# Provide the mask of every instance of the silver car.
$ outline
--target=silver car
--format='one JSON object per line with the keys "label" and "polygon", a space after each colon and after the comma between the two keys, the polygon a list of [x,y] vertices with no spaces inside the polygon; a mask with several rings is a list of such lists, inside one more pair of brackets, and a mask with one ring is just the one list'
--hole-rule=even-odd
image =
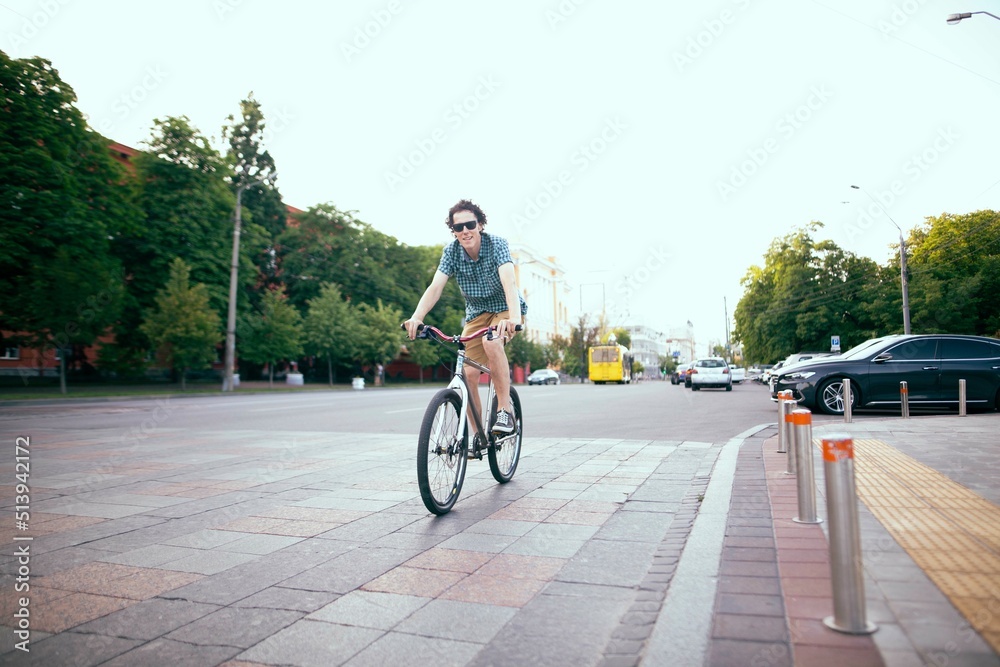
{"label": "silver car", "polygon": [[696,391],[706,387],[723,388],[727,391],[732,391],[732,375],[725,359],[718,357],[696,359],[689,373],[692,390]]}

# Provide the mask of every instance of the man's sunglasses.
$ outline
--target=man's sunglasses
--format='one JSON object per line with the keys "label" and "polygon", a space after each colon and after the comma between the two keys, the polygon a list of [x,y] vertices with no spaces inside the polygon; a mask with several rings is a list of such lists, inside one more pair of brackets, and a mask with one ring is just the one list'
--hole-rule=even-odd
{"label": "man's sunglasses", "polygon": [[451,225],[452,230],[456,233],[459,233],[466,230],[471,231],[475,229],[478,225],[478,221],[471,221],[464,223],[456,223]]}

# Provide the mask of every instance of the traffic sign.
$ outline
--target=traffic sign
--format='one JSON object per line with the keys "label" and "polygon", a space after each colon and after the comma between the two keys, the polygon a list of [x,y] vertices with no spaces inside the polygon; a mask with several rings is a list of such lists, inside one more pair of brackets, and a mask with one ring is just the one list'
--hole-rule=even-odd
{"label": "traffic sign", "polygon": [[831,352],[840,352],[841,350],[840,335],[832,335],[831,338]]}

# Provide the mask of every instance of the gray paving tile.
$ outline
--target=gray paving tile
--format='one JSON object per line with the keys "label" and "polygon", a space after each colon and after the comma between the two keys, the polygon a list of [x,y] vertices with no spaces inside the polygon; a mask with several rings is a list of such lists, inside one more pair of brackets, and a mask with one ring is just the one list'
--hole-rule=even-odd
{"label": "gray paving tile", "polygon": [[638,585],[646,575],[651,565],[656,545],[649,543],[634,542],[627,545],[621,543],[602,540],[591,540],[583,545],[570,561],[564,565],[557,576],[560,581],[628,587]]}
{"label": "gray paving tile", "polygon": [[540,556],[560,558],[572,558],[586,542],[586,540],[567,540],[542,537],[534,537],[529,535],[520,538],[502,551],[504,553],[533,556]]}
{"label": "gray paving tile", "polygon": [[275,535],[256,534],[245,536],[233,541],[225,543],[217,547],[219,551],[258,555],[265,555],[285,548],[302,541],[305,538]]}
{"label": "gray paving tile", "polygon": [[510,622],[469,664],[478,667],[497,665],[527,665],[561,667],[568,665],[596,665],[595,656],[601,655],[620,619],[626,611],[634,596],[634,591],[600,586],[565,585],[561,588],[575,591],[579,595],[550,595],[552,585],[526,605]]}
{"label": "gray paving tile", "polygon": [[140,642],[121,638],[71,632],[64,632],[38,641],[33,641],[29,644],[30,652],[15,651],[0,656],[0,661],[8,665],[39,667],[93,667],[124,653],[137,646]]}
{"label": "gray paving tile", "polygon": [[338,598],[339,594],[298,589],[279,586],[272,586],[234,603],[233,607],[282,609],[310,613],[323,607]]}
{"label": "gray paving tile", "polygon": [[344,667],[384,667],[388,665],[434,665],[438,666],[453,665],[464,665],[473,659],[482,648],[481,644],[437,638],[425,637],[395,632],[390,632],[377,640],[346,663]]}
{"label": "gray paving tile", "polygon": [[384,630],[391,630],[399,623],[429,602],[430,598],[369,591],[355,590],[339,598],[308,616],[312,620]]}
{"label": "gray paving tile", "polygon": [[182,547],[159,545],[152,545],[137,549],[103,557],[99,560],[105,562],[140,567],[160,567],[169,562],[204,553],[202,550]]}
{"label": "gray paving tile", "polygon": [[407,618],[397,625],[395,629],[400,632],[430,637],[467,641],[483,644],[490,641],[516,613],[516,609],[509,607],[438,599],[431,601],[415,611]]}
{"label": "gray paving tile", "polygon": [[163,542],[164,545],[200,549],[211,549],[255,534],[252,533],[244,533],[224,530],[202,529]]}
{"label": "gray paving tile", "polygon": [[228,646],[248,648],[272,635],[303,617],[303,612],[272,609],[229,607],[215,611],[168,634],[167,638],[192,644],[203,645]]}
{"label": "gray paving tile", "polygon": [[298,667],[328,667],[343,663],[376,641],[384,633],[379,630],[344,626],[304,619],[293,624],[237,656],[237,660],[267,664],[294,665]]}
{"label": "gray paving tile", "polygon": [[181,600],[154,598],[130,606],[121,610],[74,628],[74,632],[88,633],[146,641],[152,640],[219,609],[217,605],[209,605]]}
{"label": "gray paving tile", "polygon": [[140,646],[107,662],[102,663],[102,667],[128,667],[166,665],[181,667],[189,666],[196,667],[207,665],[218,665],[235,656],[241,649],[225,646],[198,646],[161,638]]}
{"label": "gray paving tile", "polygon": [[515,536],[463,532],[440,543],[440,548],[457,549],[493,553],[499,553],[503,551],[519,539]]}
{"label": "gray paving tile", "polygon": [[281,582],[283,586],[311,590],[345,594],[359,587],[409,559],[417,553],[413,551],[385,548],[360,547],[337,557]]}
{"label": "gray paving tile", "polygon": [[209,575],[216,574],[241,564],[255,560],[255,555],[217,551],[199,551],[197,553],[163,563],[158,566],[163,569]]}

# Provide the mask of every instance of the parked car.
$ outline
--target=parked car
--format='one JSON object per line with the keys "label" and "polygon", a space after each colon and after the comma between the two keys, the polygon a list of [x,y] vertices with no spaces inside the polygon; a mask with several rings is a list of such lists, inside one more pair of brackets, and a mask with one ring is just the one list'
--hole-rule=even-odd
{"label": "parked car", "polygon": [[691,388],[691,372],[694,366],[694,362],[692,361],[687,364],[685,368],[684,383],[684,388]]}
{"label": "parked car", "polygon": [[727,362],[721,357],[702,358],[695,361],[690,371],[689,376],[692,390],[696,391],[707,387],[723,388],[727,391],[732,391],[732,376]]}
{"label": "parked car", "polygon": [[677,366],[671,375],[671,384],[677,385],[685,382],[690,365],[690,363],[676,365]]}
{"label": "parked car", "polygon": [[545,368],[533,371],[528,377],[528,385],[538,385],[547,384],[556,385],[561,384],[559,375],[555,370]]}
{"label": "parked car", "polygon": [[840,355],[813,359],[783,368],[778,372],[772,390],[772,398],[781,390],[792,390],[794,398],[805,407],[836,415],[844,413],[843,379],[851,379],[851,408],[898,408],[900,404],[900,382],[906,380],[910,406],[957,407],[959,398],[959,379],[966,380],[966,399],[968,408],[995,409],[1000,405],[1000,340],[986,337],[939,334],[891,335],[869,340]]}
{"label": "parked car", "polygon": [[742,383],[747,377],[746,370],[745,368],[733,365],[730,365],[730,371],[732,378],[732,383],[737,384]]}
{"label": "parked car", "polygon": [[[829,352],[800,352],[792,354],[775,366],[775,369],[784,369],[792,365],[813,359],[833,356],[837,353]],[[773,369],[769,375],[768,380],[769,387],[773,390],[774,383],[776,379],[776,374]]]}

